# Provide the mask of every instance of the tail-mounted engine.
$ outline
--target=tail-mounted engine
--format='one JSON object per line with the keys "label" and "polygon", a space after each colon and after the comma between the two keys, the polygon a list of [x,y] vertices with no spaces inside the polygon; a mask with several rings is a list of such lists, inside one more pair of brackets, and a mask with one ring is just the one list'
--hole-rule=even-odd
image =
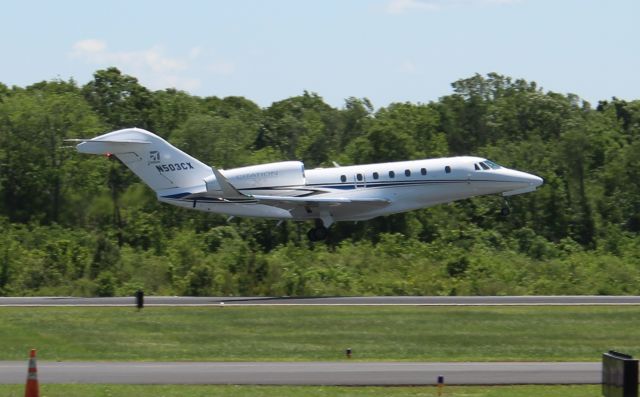
{"label": "tail-mounted engine", "polygon": [[[270,163],[221,171],[225,178],[237,189],[281,188],[285,187],[304,186],[305,182],[304,163],[297,161],[289,161],[285,162]],[[208,192],[220,190],[220,186],[215,179],[206,181]]]}

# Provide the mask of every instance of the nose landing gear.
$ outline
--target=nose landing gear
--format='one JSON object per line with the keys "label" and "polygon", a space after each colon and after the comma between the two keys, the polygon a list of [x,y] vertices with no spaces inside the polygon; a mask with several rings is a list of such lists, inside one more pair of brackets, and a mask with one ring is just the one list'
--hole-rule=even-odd
{"label": "nose landing gear", "polygon": [[500,211],[501,216],[506,217],[510,215],[511,211],[509,203],[507,199],[505,198],[504,198],[501,210]]}

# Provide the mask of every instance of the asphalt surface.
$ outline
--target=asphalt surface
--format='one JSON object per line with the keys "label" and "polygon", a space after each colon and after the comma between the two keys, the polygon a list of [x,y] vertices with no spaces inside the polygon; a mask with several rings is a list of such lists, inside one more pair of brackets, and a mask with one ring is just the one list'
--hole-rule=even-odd
{"label": "asphalt surface", "polygon": [[[499,305],[640,305],[640,296],[443,296],[386,296],[364,297],[218,297],[175,297],[149,296],[144,298],[145,306],[203,306],[226,305],[426,305],[440,306],[455,305],[476,305],[480,306]],[[93,298],[63,297],[0,297],[0,306],[130,306],[135,304],[135,299],[131,297]]]}
{"label": "asphalt surface", "polygon": [[[409,363],[316,362],[277,363],[269,362],[238,362],[234,363],[198,362],[189,363],[183,362],[148,363],[116,362],[40,362],[38,366],[38,380],[42,383],[125,384],[215,384],[274,385],[435,385],[439,375],[444,376],[445,384],[456,385],[544,384],[596,384],[601,382],[601,363]],[[0,384],[19,384],[25,382],[27,374],[27,360],[23,362],[0,362]]]}

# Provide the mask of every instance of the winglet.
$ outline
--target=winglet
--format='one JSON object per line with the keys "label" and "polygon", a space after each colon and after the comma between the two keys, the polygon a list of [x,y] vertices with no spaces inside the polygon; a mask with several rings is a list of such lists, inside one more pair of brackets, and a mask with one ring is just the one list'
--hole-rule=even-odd
{"label": "winglet", "polygon": [[251,198],[251,196],[246,195],[237,190],[215,167],[211,167],[212,172],[213,172],[218,183],[223,193],[223,198],[228,199],[242,199]]}

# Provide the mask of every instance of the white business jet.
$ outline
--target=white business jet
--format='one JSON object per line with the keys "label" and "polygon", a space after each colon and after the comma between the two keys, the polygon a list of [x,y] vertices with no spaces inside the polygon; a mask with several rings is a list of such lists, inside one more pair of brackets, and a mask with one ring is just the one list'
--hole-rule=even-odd
{"label": "white business jet", "polygon": [[310,241],[324,240],[327,236],[329,227],[336,221],[361,221],[384,215],[403,212],[482,195],[499,194],[510,196],[534,191],[544,182],[539,176],[502,167],[487,159],[468,156],[361,165],[305,170],[303,163],[298,161],[288,161],[224,170],[207,165],[176,148],[163,139],[143,129],[129,128],[112,132],[90,139],[77,139],[71,141],[81,142],[76,147],[79,152],[115,156],[157,193],[157,200],[186,208],[235,216],[259,217],[286,220],[315,220],[315,227],[308,231]]}

